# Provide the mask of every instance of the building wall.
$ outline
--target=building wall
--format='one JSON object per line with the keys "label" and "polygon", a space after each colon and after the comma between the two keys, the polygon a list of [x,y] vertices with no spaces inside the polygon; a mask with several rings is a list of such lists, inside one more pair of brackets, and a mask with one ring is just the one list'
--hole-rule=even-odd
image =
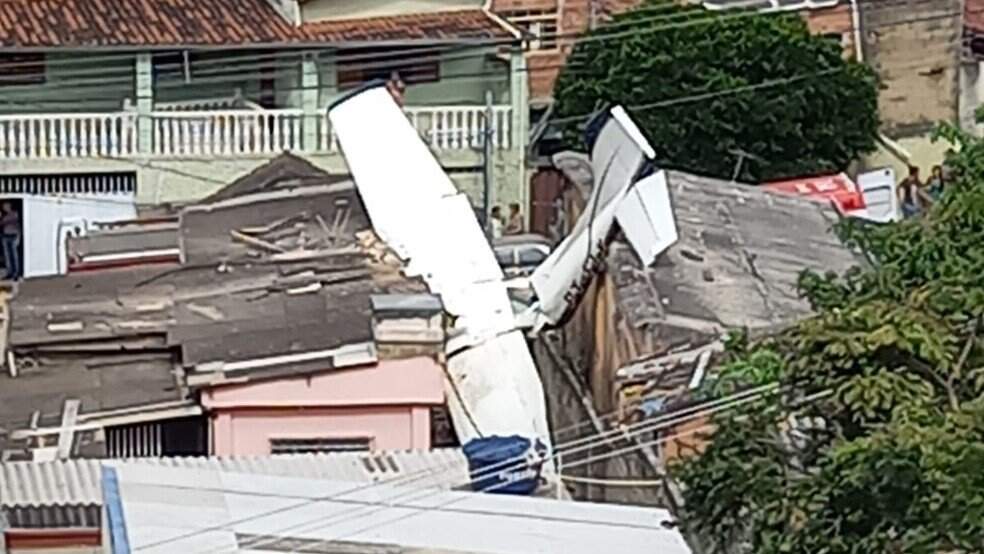
{"label": "building wall", "polygon": [[879,103],[884,132],[893,138],[917,136],[927,133],[940,121],[957,121],[958,116],[960,39],[962,35],[961,0],[942,0],[931,2],[908,0],[902,3],[862,2],[862,25],[865,59],[880,75],[882,87]]}
{"label": "building wall", "polygon": [[984,61],[974,59],[964,61],[961,65],[960,80],[959,122],[962,129],[978,136],[982,136],[984,127],[977,123],[975,112],[984,99]]}
{"label": "building wall", "polygon": [[312,408],[308,407],[267,409],[217,410],[213,418],[213,455],[221,456],[270,455],[270,439],[328,438],[337,439],[371,437],[372,450],[395,449],[425,450],[430,448],[430,414],[428,406],[403,406],[398,407],[330,408]]}
{"label": "building wall", "polygon": [[811,32],[818,35],[827,35],[836,34],[841,35],[842,43],[846,56],[853,57],[855,46],[855,36],[850,3],[845,1],[839,5],[831,8],[825,8],[803,12],[803,16]]}
{"label": "building wall", "polygon": [[444,403],[444,379],[442,366],[429,356],[400,360],[381,360],[376,365],[326,372],[310,376],[215,388],[202,394],[202,404],[213,416],[213,454],[220,455],[268,454],[270,438],[371,437],[373,449],[425,449],[430,447],[430,407]]}
{"label": "building wall", "polygon": [[311,0],[301,5],[302,18],[304,22],[338,19],[358,18],[421,13],[452,10],[464,8],[480,8],[484,3],[480,0],[401,0],[397,1],[389,0]]}
{"label": "building wall", "polygon": [[[518,10],[556,10],[558,14],[558,33],[565,36],[586,32],[594,25],[602,25],[609,16],[631,10],[641,4],[642,0],[492,0],[493,10],[505,14]],[[554,84],[576,41],[572,38],[564,38],[558,48],[549,50],[533,50],[528,53],[530,97],[532,102],[540,104],[547,103],[552,99]],[[838,33],[844,36],[843,44],[846,52],[853,51],[853,29],[850,6],[846,4],[837,7],[806,11],[802,14],[814,34],[829,34]]]}
{"label": "building wall", "polygon": [[[40,196],[30,195],[6,196],[5,198],[21,198],[23,203],[22,224],[24,228],[23,239],[23,269],[25,277],[33,277],[58,274],[61,270],[59,260],[65,260],[64,241],[65,233],[71,230],[73,225],[97,222],[131,219],[137,216],[133,196],[121,194],[107,195],[71,196]],[[62,222],[67,225],[60,231],[58,226]]]}
{"label": "building wall", "polygon": [[[2,171],[9,174],[137,171],[137,203],[141,205],[180,204],[192,202],[207,196],[272,159],[274,155],[220,156],[171,160],[127,159],[112,160],[106,159],[8,160],[2,162]],[[496,203],[525,202],[526,173],[519,149],[496,151],[493,155],[493,180],[492,193]],[[438,158],[461,191],[466,193],[476,206],[481,205],[483,196],[482,157],[481,152],[461,151],[438,152]],[[340,153],[303,155],[314,164],[332,173],[347,173],[347,167]]]}
{"label": "building wall", "polygon": [[[404,99],[406,106],[485,105],[486,91],[492,91],[494,104],[508,104],[510,100],[509,63],[493,57],[496,52],[492,49],[474,49],[465,51],[457,50],[449,52],[440,63],[440,81],[435,82],[410,84],[406,88]],[[318,66],[321,85],[319,106],[327,106],[352,89],[338,89],[335,66],[330,55],[320,57]],[[379,66],[383,58],[366,57],[366,62]],[[294,101],[299,106],[299,99]]]}
{"label": "building wall", "polygon": [[44,84],[22,85],[0,85],[0,114],[120,111],[125,99],[134,97],[134,76],[135,60],[132,55],[117,52],[112,54],[104,53],[63,53],[49,54],[46,59]]}

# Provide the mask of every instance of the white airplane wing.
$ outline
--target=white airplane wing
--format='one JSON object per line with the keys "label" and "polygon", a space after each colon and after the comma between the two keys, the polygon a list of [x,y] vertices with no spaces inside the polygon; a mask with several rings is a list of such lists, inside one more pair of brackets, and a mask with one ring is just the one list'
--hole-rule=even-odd
{"label": "white airplane wing", "polygon": [[518,331],[501,270],[466,197],[460,194],[389,93],[382,86],[363,90],[339,102],[328,110],[331,124],[376,233],[406,262],[408,273],[422,277],[432,292],[441,295],[447,311],[458,318],[453,331],[459,332],[448,358],[448,405],[460,442],[491,435],[518,435],[550,445],[543,387],[522,333]]}
{"label": "white airplane wing", "polygon": [[654,157],[654,151],[635,124],[621,107],[611,109],[611,116],[603,127],[594,145],[590,161],[594,183],[584,210],[569,235],[532,274],[531,282],[538,298],[541,318],[537,326],[547,323],[557,323],[578,300],[589,282],[599,251],[616,219],[644,264],[649,265],[659,253],[675,242],[677,238],[675,223],[664,172],[659,172],[636,183],[636,179],[646,160]]}

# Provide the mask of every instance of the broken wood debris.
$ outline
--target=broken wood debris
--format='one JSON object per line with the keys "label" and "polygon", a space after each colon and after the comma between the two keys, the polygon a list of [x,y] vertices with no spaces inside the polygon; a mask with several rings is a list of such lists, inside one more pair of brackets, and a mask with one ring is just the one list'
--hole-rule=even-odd
{"label": "broken wood debris", "polygon": [[233,229],[230,233],[233,239],[239,242],[264,250],[271,252],[286,252],[286,249],[261,239],[253,237]]}

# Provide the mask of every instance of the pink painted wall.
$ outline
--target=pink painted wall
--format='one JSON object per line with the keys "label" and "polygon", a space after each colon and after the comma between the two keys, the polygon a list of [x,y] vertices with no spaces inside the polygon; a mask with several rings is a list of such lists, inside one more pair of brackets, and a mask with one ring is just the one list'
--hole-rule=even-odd
{"label": "pink painted wall", "polygon": [[430,407],[444,403],[443,367],[430,357],[420,357],[401,360],[383,360],[374,365],[342,370],[330,370],[316,375],[213,388],[202,393],[202,404],[212,415],[213,455],[261,455],[270,453],[269,439],[274,438],[371,437],[373,449],[430,449]]}

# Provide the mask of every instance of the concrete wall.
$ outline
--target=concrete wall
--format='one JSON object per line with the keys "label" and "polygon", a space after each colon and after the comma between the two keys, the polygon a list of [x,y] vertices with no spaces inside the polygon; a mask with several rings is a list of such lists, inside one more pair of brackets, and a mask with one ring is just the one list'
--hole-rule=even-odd
{"label": "concrete wall", "polygon": [[273,438],[307,438],[326,437],[339,438],[370,437],[373,449],[426,449],[430,447],[430,407],[444,403],[443,368],[432,357],[419,357],[399,360],[380,360],[377,365],[321,373],[311,376],[216,388],[202,394],[202,405],[212,413],[213,455],[257,455],[270,453],[269,441]]}
{"label": "concrete wall", "polygon": [[270,440],[275,439],[328,438],[337,439],[371,438],[371,450],[396,449],[426,450],[430,448],[430,412],[428,406],[406,406],[401,407],[347,408],[284,408],[275,410],[247,409],[232,411],[217,410],[212,421],[213,445],[211,454],[219,456],[270,455]]}
{"label": "concrete wall", "polygon": [[319,21],[334,19],[345,19],[444,11],[465,8],[480,8],[484,3],[480,0],[329,0],[312,0],[302,4],[301,9],[303,22]]}
{"label": "concrete wall", "polygon": [[[113,195],[108,194],[49,197],[29,195],[10,195],[3,198],[20,198],[23,203],[22,221],[23,229],[23,271],[26,278],[57,274],[61,272],[60,262],[66,259],[64,248],[66,234],[76,225],[84,226],[93,223],[131,219],[137,216],[133,196],[119,194]],[[60,222],[66,225],[63,229],[59,229]]]}
{"label": "concrete wall", "polygon": [[906,155],[904,159],[897,153],[880,144],[875,152],[864,158],[863,169],[874,169],[884,167],[891,167],[895,172],[897,180],[901,180],[908,173],[907,166],[912,165],[919,167],[921,171],[921,177],[925,179],[934,165],[942,165],[945,153],[952,146],[944,141],[933,142],[928,135],[902,138],[895,141],[904,151]]}
{"label": "concrete wall", "polygon": [[881,76],[882,88],[879,103],[884,132],[893,138],[913,137],[925,134],[942,120],[957,122],[958,115],[960,39],[962,35],[962,2],[958,0],[942,0],[931,2],[908,0],[901,3],[862,2],[862,24],[865,59]]}

